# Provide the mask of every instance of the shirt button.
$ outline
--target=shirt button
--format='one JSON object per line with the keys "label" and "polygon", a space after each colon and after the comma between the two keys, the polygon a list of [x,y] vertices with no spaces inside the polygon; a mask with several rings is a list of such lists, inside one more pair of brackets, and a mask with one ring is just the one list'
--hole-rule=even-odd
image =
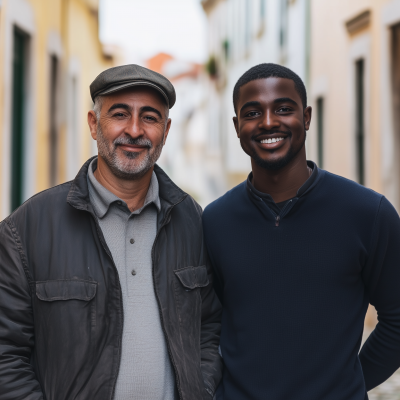
{"label": "shirt button", "polygon": [[120,205],[123,203],[121,201],[117,201],[117,204]]}
{"label": "shirt button", "polygon": [[136,275],[136,271],[134,270],[132,270],[131,273],[134,277]]}
{"label": "shirt button", "polygon": [[135,242],[133,238],[131,238],[130,241],[131,245],[132,244]]}

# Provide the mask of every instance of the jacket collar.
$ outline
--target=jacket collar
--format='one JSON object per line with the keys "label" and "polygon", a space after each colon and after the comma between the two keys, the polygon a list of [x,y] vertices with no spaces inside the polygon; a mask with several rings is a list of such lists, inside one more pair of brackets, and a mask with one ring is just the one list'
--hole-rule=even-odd
{"label": "jacket collar", "polygon": [[[107,213],[113,203],[118,202],[122,203],[125,207],[125,211],[128,212],[128,208],[125,202],[107,189],[98,182],[94,175],[94,171],[97,167],[97,159],[94,159],[89,166],[88,171],[88,182],[90,199],[98,218],[102,219]],[[130,214],[138,214],[150,204],[154,204],[158,211],[160,211],[161,207],[159,195],[159,184],[155,173],[153,170],[149,187],[142,207],[132,212],[129,211]]]}
{"label": "jacket collar", "polygon": [[[88,211],[93,213],[93,208],[90,202],[88,183],[87,179],[90,162],[98,156],[94,156],[84,163],[76,177],[73,181],[67,197],[67,202],[76,209]],[[158,165],[154,165],[154,171],[157,177],[159,188],[159,194],[161,201],[161,209],[174,205],[182,201],[187,195],[187,193],[183,192],[167,175]]]}

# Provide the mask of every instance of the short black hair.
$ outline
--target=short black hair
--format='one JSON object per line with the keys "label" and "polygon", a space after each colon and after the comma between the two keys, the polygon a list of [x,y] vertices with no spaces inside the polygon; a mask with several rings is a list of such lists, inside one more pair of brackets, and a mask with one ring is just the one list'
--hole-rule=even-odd
{"label": "short black hair", "polygon": [[251,68],[242,75],[237,82],[234,88],[233,95],[233,103],[236,114],[236,105],[239,99],[240,89],[242,86],[252,81],[260,79],[265,79],[271,77],[285,78],[293,81],[295,85],[296,90],[300,96],[304,110],[307,106],[307,95],[305,86],[303,82],[299,76],[291,70],[283,66],[277,64],[269,63],[262,63]]}

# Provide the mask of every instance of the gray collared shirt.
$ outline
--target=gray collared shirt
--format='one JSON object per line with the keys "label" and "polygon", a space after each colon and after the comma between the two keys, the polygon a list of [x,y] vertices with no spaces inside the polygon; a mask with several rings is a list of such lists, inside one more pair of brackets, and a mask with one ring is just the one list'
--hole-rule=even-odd
{"label": "gray collared shirt", "polygon": [[158,181],[154,171],[143,207],[131,213],[125,202],[102,186],[96,179],[93,173],[97,166],[97,158],[89,165],[88,181],[90,200],[92,204],[100,226],[117,268],[121,285],[124,311],[124,325],[122,341],[122,354],[120,368],[115,393],[115,400],[173,400],[175,385],[174,374],[169,357],[165,337],[162,329],[158,307],[153,284],[151,250],[155,239],[157,226],[157,215],[161,207],[160,203]]}

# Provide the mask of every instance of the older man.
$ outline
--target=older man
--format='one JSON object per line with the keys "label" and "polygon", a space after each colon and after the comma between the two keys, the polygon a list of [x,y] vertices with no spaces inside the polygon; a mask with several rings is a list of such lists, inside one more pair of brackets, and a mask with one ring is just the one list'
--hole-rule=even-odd
{"label": "older man", "polygon": [[99,75],[90,87],[95,109],[87,114],[91,135],[98,143],[98,155],[85,163],[75,179],[34,196],[0,224],[0,399],[66,399],[135,399],[139,400],[211,399],[221,376],[221,362],[218,352],[220,325],[220,305],[212,289],[212,279],[204,248],[201,221],[201,209],[192,198],[177,187],[156,164],[172,124],[167,114],[175,101],[175,92],[171,83],[161,75],[136,65],[127,65],[108,70]]}

